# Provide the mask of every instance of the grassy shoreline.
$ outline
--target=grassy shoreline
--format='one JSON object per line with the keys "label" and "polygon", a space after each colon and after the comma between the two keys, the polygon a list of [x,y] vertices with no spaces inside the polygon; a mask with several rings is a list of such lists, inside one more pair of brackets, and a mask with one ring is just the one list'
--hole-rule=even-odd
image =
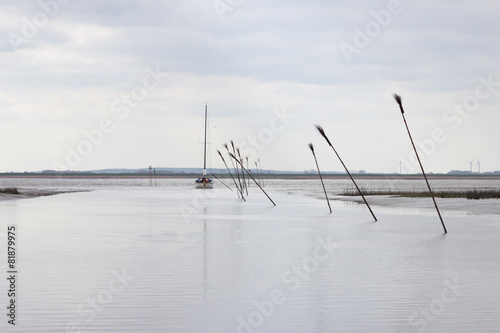
{"label": "grassy shoreline", "polygon": [[0,193],[5,194],[20,194],[17,188],[0,188]]}
{"label": "grassy shoreline", "polygon": [[[434,191],[434,196],[438,198],[452,198],[481,199],[500,199],[500,189],[467,189],[469,190],[455,191]],[[386,195],[404,197],[430,197],[429,191],[394,191],[366,190],[362,190],[363,195],[367,196],[374,195]],[[342,195],[347,196],[359,196],[358,190],[350,189],[344,191]]]}
{"label": "grassy shoreline", "polygon": [[50,196],[59,194],[79,192],[84,192],[87,190],[57,190],[35,189],[20,189],[13,187],[6,188],[0,188],[0,201],[18,199],[26,199],[39,197],[46,196]]}

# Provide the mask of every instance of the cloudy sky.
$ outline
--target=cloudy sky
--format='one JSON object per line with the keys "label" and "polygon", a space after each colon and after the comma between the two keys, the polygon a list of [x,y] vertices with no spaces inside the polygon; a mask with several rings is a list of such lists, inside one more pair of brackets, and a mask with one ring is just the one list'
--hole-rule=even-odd
{"label": "cloudy sky", "polygon": [[396,0],[385,1],[365,0],[298,1],[292,0],[168,0],[1,0],[0,5],[0,172],[57,169],[87,170],[104,168],[173,167],[202,167],[203,110],[207,102],[209,111],[210,167],[223,167],[215,151],[232,139],[251,162],[259,157],[263,168],[301,171],[315,168],[307,143],[314,142],[322,170],[342,171],[342,167],[324,141],[314,129],[313,124],[321,124],[349,168],[371,172],[398,172],[401,161],[403,172],[417,172],[410,142],[399,110],[392,96],[395,92],[402,95],[407,120],[428,172],[439,172],[460,169],[477,171],[477,158],[482,162],[481,171],[500,170],[499,142],[500,138],[500,2],[495,0],[464,1]]}

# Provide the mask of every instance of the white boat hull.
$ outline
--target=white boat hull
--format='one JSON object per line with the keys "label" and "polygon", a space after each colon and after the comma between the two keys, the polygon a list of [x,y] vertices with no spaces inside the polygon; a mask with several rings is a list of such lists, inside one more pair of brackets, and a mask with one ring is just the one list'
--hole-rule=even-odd
{"label": "white boat hull", "polygon": [[209,183],[208,184],[196,183],[195,186],[196,189],[213,189],[213,184]]}

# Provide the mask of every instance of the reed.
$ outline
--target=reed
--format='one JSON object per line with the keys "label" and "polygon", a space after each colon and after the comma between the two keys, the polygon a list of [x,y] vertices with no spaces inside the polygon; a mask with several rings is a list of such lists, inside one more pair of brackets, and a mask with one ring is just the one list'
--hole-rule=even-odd
{"label": "reed", "polygon": [[[229,148],[227,143],[224,143],[223,145],[226,150],[228,154],[230,153]],[[235,168],[234,163],[231,159],[231,164],[233,167],[234,168]]]}
{"label": "reed", "polygon": [[430,185],[426,175],[413,140],[407,123],[404,114],[404,110],[402,104],[402,99],[400,95],[394,94],[393,95],[393,96],[397,103],[400,109],[401,114],[411,142],[421,169],[423,175],[427,185],[430,194],[437,212],[441,222],[445,235],[447,232],[447,230],[441,215],[437,204]]}
{"label": "reed", "polygon": [[[237,176],[238,182],[241,189],[243,192],[243,186],[241,182],[241,178],[239,172],[239,168],[237,164],[234,164],[232,159],[230,159],[233,164],[236,176]],[[233,153],[233,155],[237,156],[236,155],[236,151],[233,140],[230,141],[232,147]],[[228,154],[231,154],[229,150],[228,148]]]}
{"label": "reed", "polygon": [[20,194],[17,188],[1,188],[0,191],[0,193],[7,194]]}
{"label": "reed", "polygon": [[317,168],[320,178],[324,192],[325,196],[330,212],[331,215],[332,211],[329,199],[327,195],[327,193],[323,180],[320,169],[318,163],[315,153],[313,144],[311,143],[309,143],[309,147],[312,152]]}
{"label": "reed", "polygon": [[276,205],[272,199],[270,197],[258,183],[255,179],[238,160],[233,154],[230,154],[231,157],[238,163],[239,163],[242,168],[252,179],[255,183],[263,192],[267,197],[273,204],[275,207]]}
{"label": "reed", "polygon": [[257,161],[255,161],[256,171],[256,173],[259,179],[259,184],[261,181],[261,177],[258,166]]}
{"label": "reed", "polygon": [[237,148],[236,149],[238,156],[242,169],[242,183],[245,190],[247,197],[248,195],[248,189],[245,177],[245,173],[243,171],[243,158],[241,157],[240,150],[241,149]]}
{"label": "reed", "polygon": [[221,183],[225,186],[232,191],[234,190],[232,189],[220,179],[214,174],[212,172],[211,175],[215,178]]}
{"label": "reed", "polygon": [[327,142],[328,144],[333,150],[340,161],[351,180],[357,189],[364,202],[369,210],[376,222],[378,220],[377,219],[369,205],[360,189],[356,183],[348,169],[330,141],[325,132],[323,128],[319,125],[315,125],[315,126],[318,131],[323,137]]}
{"label": "reed", "polygon": [[[460,191],[432,191],[435,197],[442,198],[455,199],[457,198],[473,200],[480,199],[500,199],[500,190],[492,190],[470,189]],[[428,198],[432,195],[427,191],[402,191],[380,190],[369,190],[363,189],[363,195],[388,195],[401,197],[414,198]],[[345,189],[342,195],[349,196],[359,196],[358,192],[352,189]]]}
{"label": "reed", "polygon": [[264,181],[263,173],[262,170],[260,158],[259,157],[258,161],[260,172],[262,183],[263,188],[265,186]]}
{"label": "reed", "polygon": [[241,190],[238,186],[238,185],[231,172],[222,154],[218,149],[217,151],[218,153],[230,175],[234,183],[237,190],[238,190],[239,196],[245,201],[246,201]]}
{"label": "reed", "polygon": [[483,190],[474,189],[466,191],[466,198],[469,199],[475,199],[473,200],[482,199],[500,199],[500,189],[487,190]]}
{"label": "reed", "polygon": [[[230,161],[234,171],[235,171],[236,178],[238,179],[238,183],[240,183],[239,180],[238,170],[232,159],[230,159]],[[227,153],[230,154],[230,151],[227,143],[223,143],[225,144],[223,145],[226,149]],[[240,191],[241,191],[237,183],[236,185],[237,189]]]}
{"label": "reed", "polygon": [[[249,166],[249,160],[248,156],[245,157],[247,165],[247,169],[251,174],[251,170]],[[250,185],[250,179],[248,179],[247,187],[251,186]]]}
{"label": "reed", "polygon": [[[472,200],[479,199],[500,199],[500,190],[492,189],[494,190],[488,189],[483,190],[481,189],[466,189],[468,190],[456,191],[433,191],[433,193],[436,197],[443,198],[464,198]],[[363,189],[364,195],[369,196],[385,195],[388,196],[411,197],[413,198],[418,197],[429,197],[432,195],[427,191],[404,191],[382,190],[369,190]],[[345,189],[342,195],[347,196],[359,196],[358,192],[352,189]]]}

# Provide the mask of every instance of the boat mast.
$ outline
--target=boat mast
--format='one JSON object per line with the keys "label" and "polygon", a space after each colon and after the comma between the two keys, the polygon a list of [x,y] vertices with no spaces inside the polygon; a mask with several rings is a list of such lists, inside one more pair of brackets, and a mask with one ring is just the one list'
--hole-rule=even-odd
{"label": "boat mast", "polygon": [[205,126],[204,143],[204,165],[203,176],[206,176],[206,146],[207,128],[207,105],[206,103],[205,110]]}

